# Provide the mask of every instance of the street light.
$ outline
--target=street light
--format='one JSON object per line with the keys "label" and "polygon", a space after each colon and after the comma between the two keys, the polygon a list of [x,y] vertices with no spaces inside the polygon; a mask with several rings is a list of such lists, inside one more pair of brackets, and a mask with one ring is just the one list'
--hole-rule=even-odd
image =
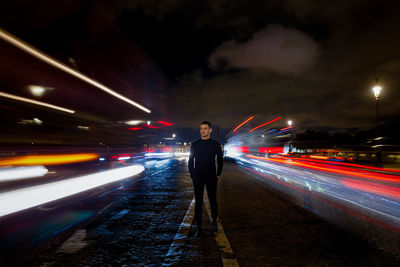
{"label": "street light", "polygon": [[28,87],[30,92],[35,96],[41,96],[45,93],[46,89],[44,87],[40,86],[33,86],[33,85]]}
{"label": "street light", "polygon": [[374,89],[372,89],[375,95],[375,96],[377,100],[382,89],[382,87],[378,85],[377,85],[372,88]]}
{"label": "street light", "polygon": [[382,89],[382,87],[378,85],[375,85],[372,89],[374,93],[376,100],[376,130],[377,136],[378,138],[380,134],[379,131],[379,96]]}
{"label": "street light", "polygon": [[172,137],[175,138],[176,136],[176,134],[173,134]]}
{"label": "street light", "polygon": [[[379,136],[380,138],[379,119],[379,96],[381,92],[382,88],[380,85],[376,84],[372,89],[375,96],[376,102],[376,140],[378,141]],[[376,144],[375,147],[376,163],[377,167],[381,167],[382,166],[381,159],[381,149],[377,142]]]}
{"label": "street light", "polygon": [[[289,148],[289,153],[293,152],[292,151],[293,145],[293,131],[290,138],[290,141],[288,142]],[[288,123],[289,127],[292,127],[293,122],[292,120],[288,120]]]}

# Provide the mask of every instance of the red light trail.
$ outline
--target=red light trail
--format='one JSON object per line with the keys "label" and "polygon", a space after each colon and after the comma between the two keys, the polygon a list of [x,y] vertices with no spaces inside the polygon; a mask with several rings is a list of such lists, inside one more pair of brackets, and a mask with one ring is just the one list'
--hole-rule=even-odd
{"label": "red light trail", "polygon": [[251,132],[259,128],[271,123],[280,119],[282,118],[280,117],[277,118],[272,120],[256,127],[250,130],[249,132]]}

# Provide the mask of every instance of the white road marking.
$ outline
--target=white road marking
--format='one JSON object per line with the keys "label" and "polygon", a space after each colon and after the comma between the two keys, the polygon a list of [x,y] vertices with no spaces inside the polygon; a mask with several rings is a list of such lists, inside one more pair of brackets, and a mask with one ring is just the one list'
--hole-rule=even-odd
{"label": "white road marking", "polygon": [[76,252],[85,247],[89,244],[87,241],[83,241],[86,239],[87,234],[85,229],[79,229],[66,241],[63,243],[57,251],[57,253],[64,253],[71,254]]}
{"label": "white road marking", "polygon": [[[222,260],[224,267],[239,267],[239,265],[236,259],[233,255],[233,251],[227,238],[225,234],[221,223],[217,223],[218,228],[218,232],[216,233],[215,234],[215,238],[218,246],[221,252]],[[209,221],[211,217],[212,218],[211,214],[210,205],[208,198],[204,200],[204,201],[208,215]]]}
{"label": "white road marking", "polygon": [[165,259],[163,266],[173,266],[178,264],[181,256],[183,252],[183,247],[185,243],[185,239],[187,239],[192,223],[193,222],[194,214],[195,199],[193,198],[186,213],[177,233],[175,236],[174,240],[170,247]]}

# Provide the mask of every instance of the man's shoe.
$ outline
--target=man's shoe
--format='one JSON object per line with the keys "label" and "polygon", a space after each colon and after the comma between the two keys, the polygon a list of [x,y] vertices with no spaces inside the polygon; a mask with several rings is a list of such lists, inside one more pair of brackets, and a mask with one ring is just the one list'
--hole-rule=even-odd
{"label": "man's shoe", "polygon": [[217,223],[216,222],[212,222],[212,231],[215,233],[219,232],[218,231]]}

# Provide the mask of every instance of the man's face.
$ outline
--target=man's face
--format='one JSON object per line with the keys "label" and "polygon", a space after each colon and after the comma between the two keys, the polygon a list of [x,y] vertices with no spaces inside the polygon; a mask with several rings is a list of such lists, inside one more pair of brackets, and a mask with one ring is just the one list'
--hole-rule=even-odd
{"label": "man's face", "polygon": [[201,137],[209,137],[212,131],[212,127],[211,129],[207,124],[201,124],[200,127],[200,131]]}

